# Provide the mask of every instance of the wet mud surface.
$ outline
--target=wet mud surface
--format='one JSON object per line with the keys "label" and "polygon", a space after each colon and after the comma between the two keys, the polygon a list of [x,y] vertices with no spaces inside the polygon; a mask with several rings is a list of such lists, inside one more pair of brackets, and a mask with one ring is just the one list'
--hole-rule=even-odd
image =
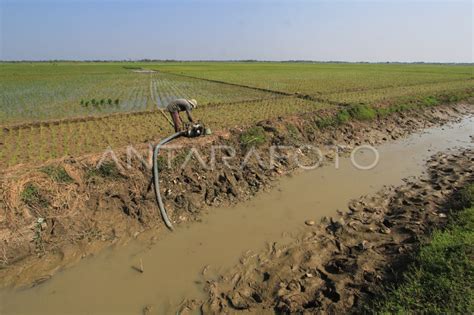
{"label": "wet mud surface", "polygon": [[[204,313],[231,313],[241,310],[260,312],[305,313],[309,314],[320,313],[340,314],[359,309],[363,303],[376,295],[383,285],[394,283],[409,261],[411,256],[432,229],[442,227],[448,220],[450,198],[456,190],[474,181],[474,149],[457,152],[438,153],[427,162],[427,175],[395,188],[388,187],[373,195],[354,200],[350,203],[346,212],[338,218],[325,218],[318,224],[307,228],[307,232],[290,244],[281,246],[275,243],[265,251],[247,259],[217,280],[209,282],[207,289],[210,298],[201,306]],[[188,309],[196,308],[196,301],[191,301]]]}

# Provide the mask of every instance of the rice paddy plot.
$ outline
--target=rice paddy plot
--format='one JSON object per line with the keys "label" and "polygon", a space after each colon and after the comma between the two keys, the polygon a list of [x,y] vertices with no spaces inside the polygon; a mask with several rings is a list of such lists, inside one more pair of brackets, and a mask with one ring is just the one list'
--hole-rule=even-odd
{"label": "rice paddy plot", "polygon": [[146,75],[133,73],[116,64],[104,65],[84,64],[80,63],[76,64],[61,63],[57,64],[42,63],[25,64],[0,64],[0,83],[3,87],[0,91],[0,116],[2,125],[35,121],[86,116],[105,115],[110,113],[146,109],[147,87],[149,79]]}
{"label": "rice paddy plot", "polygon": [[157,70],[199,78],[207,79],[289,93],[298,93],[312,95],[323,95],[333,93],[353,92],[378,88],[389,88],[427,83],[434,83],[465,80],[473,78],[474,65],[465,65],[395,64],[356,64],[334,63],[281,63],[271,62],[265,63],[251,62],[247,63],[243,62],[224,63],[216,62],[196,62],[194,63],[168,63],[153,67]]}
{"label": "rice paddy plot", "polygon": [[[195,117],[201,120],[214,130],[252,125],[259,121],[293,114],[314,112],[320,109],[340,104],[364,103],[372,105],[388,105],[395,109],[406,101],[419,100],[436,103],[460,99],[459,95],[472,95],[474,89],[473,66],[429,65],[338,64],[296,63],[232,63],[210,62],[176,63],[114,63],[24,63],[14,64],[0,63],[0,124],[2,131],[0,138],[0,167],[9,167],[21,163],[39,163],[69,155],[78,156],[90,153],[99,153],[110,147],[115,148],[159,139],[173,131],[168,122],[156,109],[165,107],[171,100],[178,98],[195,98],[200,105],[195,111]],[[440,93],[449,96],[437,99],[432,98]]]}
{"label": "rice paddy plot", "polygon": [[177,98],[196,99],[200,105],[227,103],[232,103],[251,100],[266,99],[278,97],[278,95],[271,93],[248,88],[218,83],[171,74],[158,72],[152,74],[150,84],[150,92],[151,98],[156,106],[163,108],[171,101]]}
{"label": "rice paddy plot", "polygon": [[450,93],[455,94],[458,92],[469,91],[474,92],[474,80],[465,80],[463,81],[449,82],[433,83],[410,86],[406,86],[390,88],[376,89],[364,91],[341,93],[337,93],[325,95],[324,98],[331,101],[351,104],[352,103],[364,103],[373,105],[377,105],[379,103],[390,103],[400,99],[421,98],[443,93]]}
{"label": "rice paddy plot", "polygon": [[[116,149],[126,146],[158,140],[174,131],[162,114],[157,111],[149,112],[122,114],[84,120],[53,123],[45,123],[4,130],[0,139],[1,144],[0,167],[4,168],[13,166],[20,163],[39,163],[69,155],[77,156],[86,154],[103,152],[109,148]],[[250,125],[264,119],[269,119],[287,115],[309,112],[313,112],[330,105],[322,104],[291,97],[285,97],[271,100],[248,101],[232,104],[211,105],[198,108],[195,112],[195,117],[203,121],[214,130],[232,127]]]}
{"label": "rice paddy plot", "polygon": [[10,167],[20,163],[40,163],[49,160],[71,155],[77,156],[90,153],[99,153],[111,148],[116,149],[131,144],[136,144],[159,138],[170,131],[169,124],[159,112],[150,112],[145,114],[132,114],[116,115],[102,118],[51,124],[42,124],[4,131],[0,140],[1,144],[0,167]]}

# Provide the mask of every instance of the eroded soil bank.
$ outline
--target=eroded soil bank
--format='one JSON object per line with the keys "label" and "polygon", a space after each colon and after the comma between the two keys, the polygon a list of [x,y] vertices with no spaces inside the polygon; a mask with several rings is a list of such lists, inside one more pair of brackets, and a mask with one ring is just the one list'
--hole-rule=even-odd
{"label": "eroded soil bank", "polygon": [[[70,264],[113,243],[125,242],[147,230],[159,235],[166,235],[150,186],[150,171],[137,157],[131,160],[131,168],[95,169],[96,164],[103,156],[88,156],[80,159],[68,158],[45,166],[62,167],[70,180],[62,181],[45,172],[44,168],[18,167],[3,173],[0,182],[0,258],[2,262],[0,273],[3,286],[36,284],[47,279],[61,267]],[[164,169],[161,177],[162,185],[167,187],[164,193],[165,204],[175,224],[202,219],[202,209],[219,206],[227,206],[250,198],[258,191],[268,186],[276,176],[287,173],[297,167],[290,159],[283,157],[277,160],[271,169],[262,167],[256,159],[250,159],[244,168],[239,167],[246,158],[247,148],[241,145],[242,130],[232,130],[206,139],[199,139],[198,147],[204,158],[212,145],[225,145],[235,147],[236,153],[230,167],[219,162],[212,171],[204,167],[194,158],[183,168]],[[265,135],[265,140],[258,148],[259,153],[268,152],[270,145],[291,145],[310,144],[320,147],[328,161],[333,158],[335,144],[344,152],[363,143],[376,144],[400,138],[416,131],[453,121],[473,112],[473,106],[460,104],[452,106],[441,106],[420,110],[406,111],[368,122],[352,121],[338,127],[317,128],[316,120],[326,113],[318,113],[319,116],[291,117],[274,121],[266,121],[259,124]],[[178,154],[178,158],[183,156],[195,142],[185,140],[180,142],[184,147]],[[115,153],[119,162],[126,166],[127,154],[126,149]],[[304,161],[311,162],[318,158],[309,152],[300,152]],[[148,147],[144,145],[138,148],[149,160]],[[36,187],[30,195],[23,194],[32,184]],[[218,160],[230,154],[224,150]]]}
{"label": "eroded soil bank", "polygon": [[[325,219],[288,245],[279,246],[275,244],[270,249],[241,262],[217,281],[210,281],[207,290],[210,298],[201,306],[204,313],[225,313],[246,310],[255,313],[276,311],[286,313],[320,313],[341,314],[360,309],[363,304],[377,295],[384,285],[396,283],[397,279],[426,235],[434,228],[442,227],[447,221],[454,193],[465,185],[474,181],[474,149],[435,154],[427,163],[428,174],[398,187],[388,187],[371,196],[366,196],[349,203],[349,210],[338,219]],[[188,309],[196,308],[197,301],[190,301]]]}
{"label": "eroded soil bank", "polygon": [[[4,307],[1,313],[140,313],[145,306],[153,305],[151,314],[174,313],[178,310],[198,309],[206,298],[201,291],[204,284],[209,283],[208,290],[213,298],[202,308],[209,312],[232,311],[242,309],[273,311],[279,302],[265,285],[272,283],[262,280],[258,271],[262,262],[275,257],[275,263],[268,271],[286,266],[281,250],[296,248],[302,239],[313,237],[310,243],[318,240],[316,232],[321,232],[322,247],[333,235],[324,235],[325,227],[305,227],[304,220],[309,219],[317,221],[323,216],[337,217],[338,210],[347,209],[347,202],[362,195],[374,194],[385,185],[401,185],[403,178],[420,175],[425,167],[425,160],[434,153],[455,147],[473,147],[471,138],[474,122],[472,117],[437,128],[433,128],[407,138],[377,146],[380,156],[380,163],[373,170],[363,171],[354,168],[349,158],[340,157],[339,168],[335,168],[334,160],[323,167],[280,180],[274,189],[236,206],[213,209],[202,216],[203,222],[180,224],[174,233],[158,233],[151,231],[141,234],[142,240],[133,242],[127,246],[104,251],[100,255],[86,259],[79,264],[60,273],[48,281],[31,289],[0,292]],[[371,150],[362,150],[356,157],[357,161],[365,165],[374,159]],[[372,239],[356,233],[342,241],[355,242],[354,247]],[[236,275],[247,280],[234,287],[230,275]],[[354,254],[350,250],[341,252],[338,258],[351,259]],[[378,221],[371,221],[364,211],[360,212],[371,226]],[[39,276],[33,269],[26,269],[26,275]],[[194,299],[177,307],[185,296]],[[310,233],[304,237],[298,236],[295,244],[294,233]],[[145,273],[140,273],[135,269],[143,263]],[[227,272],[240,259],[242,264]],[[142,239],[153,239],[150,247]],[[307,255],[302,246],[304,254],[295,255],[302,259]],[[216,281],[220,274],[225,274],[224,280]],[[453,168],[452,172],[456,179],[458,168]],[[316,273],[310,273],[308,277],[317,278]],[[301,276],[293,270],[288,274]],[[245,283],[256,290],[248,290]],[[385,199],[391,195],[381,193]],[[322,258],[331,255],[326,252]],[[326,292],[322,285],[319,289]],[[314,307],[307,310],[315,311]],[[279,256],[273,256],[277,251]]]}

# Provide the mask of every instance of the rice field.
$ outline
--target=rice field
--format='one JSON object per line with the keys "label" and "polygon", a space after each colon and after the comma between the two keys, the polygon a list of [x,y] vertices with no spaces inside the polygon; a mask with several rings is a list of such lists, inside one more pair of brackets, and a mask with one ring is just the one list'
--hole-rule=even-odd
{"label": "rice field", "polygon": [[182,97],[198,99],[199,104],[222,103],[269,98],[275,96],[270,93],[228,85],[181,77],[171,74],[135,71],[137,67],[118,63],[102,64],[80,63],[22,63],[20,64],[0,64],[0,117],[1,125],[56,119],[63,119],[86,116],[101,116],[119,112],[134,112],[154,109],[158,106],[163,108],[171,100]]}
{"label": "rice field", "polygon": [[[22,163],[40,163],[65,156],[78,156],[95,152],[104,152],[109,148],[116,149],[132,144],[136,144],[153,142],[173,132],[171,127],[162,114],[158,111],[154,111],[110,116],[61,122],[33,124],[27,127],[4,129],[0,137],[0,168],[7,168]],[[261,120],[297,113],[313,112],[328,105],[304,100],[287,97],[270,100],[250,101],[238,103],[231,105],[217,105],[208,110],[204,107],[196,109],[195,116],[216,130],[232,127],[240,127],[253,124]]]}
{"label": "rice field", "polygon": [[432,83],[428,83],[411,86],[404,86],[388,88],[384,88],[360,91],[340,93],[333,93],[323,96],[328,100],[347,104],[360,103],[364,103],[374,105],[378,103],[386,103],[395,102],[401,99],[410,99],[410,97],[427,97],[432,95],[441,94],[457,93],[474,88],[474,80],[468,79],[469,80]]}
{"label": "rice field", "polygon": [[117,148],[132,144],[154,141],[170,133],[172,129],[157,108],[163,108],[172,100],[178,98],[195,98],[200,105],[195,113],[195,117],[203,121],[214,130],[250,125],[258,121],[292,114],[314,112],[322,108],[362,103],[374,106],[389,106],[414,99],[420,99],[444,95],[443,99],[454,100],[474,94],[473,66],[422,65],[276,63],[207,63],[203,62],[185,63],[71,63],[0,63],[0,128],[0,167],[7,168],[22,163],[40,163],[57,158],[102,152],[109,147]]}
{"label": "rice field", "polygon": [[163,108],[171,101],[177,98],[196,99],[200,105],[218,104],[225,103],[232,103],[253,100],[269,99],[278,96],[272,93],[220,83],[216,83],[203,80],[179,76],[177,75],[158,72],[150,75],[150,93],[151,99],[156,106]]}
{"label": "rice field", "polygon": [[445,82],[455,82],[470,80],[474,79],[474,66],[422,65],[374,64],[333,64],[303,63],[177,63],[161,65],[153,68],[172,73],[248,86],[289,93],[298,93],[310,95],[325,95],[333,93],[341,93],[407,86]]}

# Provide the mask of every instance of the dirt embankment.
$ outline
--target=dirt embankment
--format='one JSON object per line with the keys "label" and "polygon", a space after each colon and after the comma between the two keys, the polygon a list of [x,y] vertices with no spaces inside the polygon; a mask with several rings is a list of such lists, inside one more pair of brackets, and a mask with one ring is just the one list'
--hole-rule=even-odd
{"label": "dirt embankment", "polygon": [[456,208],[452,195],[466,184],[474,182],[474,151],[466,150],[458,152],[440,153],[432,157],[427,164],[428,172],[426,176],[396,188],[387,188],[370,197],[363,197],[349,204],[348,211],[338,219],[323,219],[320,224],[307,228],[307,233],[289,245],[281,247],[274,243],[267,251],[246,259],[217,281],[210,281],[208,286],[209,300],[201,306],[204,313],[225,313],[247,310],[254,312],[275,310],[280,313],[323,313],[338,314],[352,312],[359,309],[387,284],[394,284],[427,234],[434,228],[438,228],[447,223],[450,209]]}
{"label": "dirt embankment", "polygon": [[[148,229],[165,230],[150,185],[151,170],[144,165],[151,160],[148,146],[136,147],[145,158],[144,162],[132,155],[129,168],[125,167],[128,159],[126,149],[114,152],[120,167],[116,167],[114,163],[106,162],[99,170],[95,167],[103,156],[88,156],[81,158],[68,158],[37,168],[18,167],[3,173],[0,182],[0,256],[2,285],[36,283],[47,278],[59,268],[113,243],[127,240]],[[164,168],[160,176],[164,201],[173,223],[200,219],[202,209],[211,206],[224,205],[247,199],[263,188],[267,187],[273,178],[297,168],[294,161],[282,155],[271,168],[262,166],[253,155],[248,155],[248,147],[242,145],[244,130],[232,130],[208,138],[178,141],[184,147],[177,151],[171,168]],[[345,151],[363,143],[374,144],[402,137],[414,131],[455,120],[474,111],[472,105],[454,105],[407,111],[368,122],[352,121],[337,127],[318,128],[316,120],[331,113],[318,113],[312,116],[280,118],[274,121],[265,121],[258,124],[264,135],[250,135],[261,142],[257,152],[267,164],[266,156],[271,145],[297,146],[303,144],[309,144],[320,147],[328,160],[334,156],[334,145]],[[222,148],[217,151],[215,167],[210,169],[209,153],[213,145],[229,146],[234,149]],[[312,162],[318,158],[316,154],[299,150],[300,161]],[[190,149],[193,144],[208,167],[200,164],[195,151]],[[190,153],[194,156],[184,168],[178,167]],[[246,167],[240,167],[246,161]]]}

